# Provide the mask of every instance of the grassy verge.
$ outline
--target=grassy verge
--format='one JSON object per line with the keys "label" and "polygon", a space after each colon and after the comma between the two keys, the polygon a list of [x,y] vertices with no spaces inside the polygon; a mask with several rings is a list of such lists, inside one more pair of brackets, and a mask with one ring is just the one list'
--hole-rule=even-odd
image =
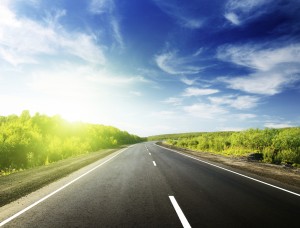
{"label": "grassy verge", "polygon": [[66,176],[71,173],[100,159],[114,152],[120,148],[115,149],[108,149],[102,150],[79,156],[63,160],[44,166],[33,168],[5,176],[0,176],[0,207],[34,191],[54,181]]}

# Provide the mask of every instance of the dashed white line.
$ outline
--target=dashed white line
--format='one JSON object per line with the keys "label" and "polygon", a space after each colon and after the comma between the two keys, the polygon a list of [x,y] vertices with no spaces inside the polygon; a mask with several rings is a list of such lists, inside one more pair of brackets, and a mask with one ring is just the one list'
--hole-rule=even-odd
{"label": "dashed white line", "polygon": [[121,150],[121,151],[107,160],[98,165],[85,173],[76,178],[58,189],[47,195],[29,206],[15,214],[1,222],[0,223],[0,227],[4,226],[6,224],[19,216],[37,205],[49,198],[55,194],[59,192],[70,185],[77,181],[91,172],[95,170],[106,163],[110,161],[117,156],[126,150],[128,148]]}
{"label": "dashed white line", "polygon": [[154,166],[157,166],[154,160],[153,162]]}
{"label": "dashed white line", "polygon": [[151,153],[149,152],[150,157],[151,155]]}
{"label": "dashed white line", "polygon": [[174,196],[169,196],[169,198],[179,218],[184,228],[191,228],[191,227],[183,212],[177,202]]}
{"label": "dashed white line", "polygon": [[260,180],[250,177],[228,169],[222,167],[208,162],[202,160],[185,154],[179,152],[175,150],[163,147],[156,144],[155,145],[162,148],[179,154],[193,159],[201,162],[215,167],[221,169],[235,174],[249,179],[269,186],[286,192],[297,196],[300,196],[300,194],[294,192],[280,187],[276,186]]}

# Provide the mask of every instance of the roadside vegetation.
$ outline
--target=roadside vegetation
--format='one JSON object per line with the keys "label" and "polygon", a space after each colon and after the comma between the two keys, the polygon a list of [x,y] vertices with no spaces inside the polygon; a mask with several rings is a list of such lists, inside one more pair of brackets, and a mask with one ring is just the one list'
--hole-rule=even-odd
{"label": "roadside vegetation", "polygon": [[176,134],[153,136],[148,138],[148,140],[162,140],[167,144],[178,147],[201,152],[202,151],[215,153],[230,156],[248,156],[253,154],[264,162],[278,164],[285,163],[292,164],[299,167],[300,165],[300,127],[294,127],[296,128],[274,129],[266,129],[262,130],[258,129],[250,129],[238,132],[212,132],[196,133]]}
{"label": "roadside vegetation", "polygon": [[137,143],[144,139],[120,130],[114,127],[94,124],[80,123],[71,123],[62,119],[59,115],[51,117],[37,113],[32,117],[28,111],[23,111],[20,116],[15,115],[3,116],[0,117],[0,176],[10,174],[14,172],[26,169],[50,164],[67,158],[85,154],[102,149],[119,147],[121,145]]}

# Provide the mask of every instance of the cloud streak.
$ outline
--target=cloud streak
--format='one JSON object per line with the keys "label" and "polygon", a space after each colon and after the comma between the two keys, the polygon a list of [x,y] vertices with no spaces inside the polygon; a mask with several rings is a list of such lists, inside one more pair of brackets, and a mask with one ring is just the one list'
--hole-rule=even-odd
{"label": "cloud streak", "polygon": [[277,0],[229,0],[225,6],[225,10],[224,17],[230,22],[234,25],[238,26],[253,20],[259,17],[265,13],[268,12],[272,11],[272,10],[275,4],[276,6]]}
{"label": "cloud streak", "polygon": [[248,109],[256,107],[260,98],[259,98],[255,96],[238,96],[228,95],[230,96],[216,97],[211,97],[207,98],[211,101],[212,104],[217,105],[227,105],[233,108],[241,110],[246,109]]}
{"label": "cloud streak", "polygon": [[199,96],[209,95],[214,94],[219,92],[219,90],[215,89],[205,89],[193,87],[189,87],[187,88],[186,88],[182,95],[182,96],[186,97]]}
{"label": "cloud streak", "polygon": [[[177,22],[177,24],[183,27],[190,29],[198,29],[202,27],[204,23],[203,19],[199,17],[196,10],[194,10],[192,6],[183,3],[179,1],[180,2],[165,0],[153,0],[156,4],[161,10],[172,18]],[[189,4],[193,5],[192,2]]]}
{"label": "cloud streak", "polygon": [[229,112],[228,111],[220,106],[202,103],[198,103],[188,106],[184,106],[183,109],[187,114],[198,118],[208,119],[221,118],[219,117],[225,114]]}
{"label": "cloud streak", "polygon": [[92,0],[90,3],[88,8],[90,13],[96,15],[100,16],[102,15],[107,16],[107,18],[110,23],[110,31],[112,34],[115,41],[119,48],[124,49],[125,47],[124,40],[121,31],[121,27],[116,13],[116,9],[115,2],[112,0]]}
{"label": "cloud streak", "polygon": [[178,56],[177,52],[175,51],[168,51],[170,52],[165,52],[161,54],[155,56],[155,61],[158,67],[165,72],[169,74],[175,75],[190,74],[197,74],[202,71],[205,67],[200,67],[195,63],[200,60],[198,60],[193,56]]}
{"label": "cloud streak", "polygon": [[76,32],[66,32],[62,27],[57,24],[59,19],[66,14],[64,10],[58,10],[50,17],[45,18],[46,24],[34,21],[30,19],[17,17],[13,11],[9,7],[9,5],[2,4],[0,7],[0,14],[4,15],[5,19],[0,21],[0,58],[15,66],[22,64],[35,64],[39,63],[41,55],[48,56],[53,56],[64,55],[67,57],[74,56],[86,62],[93,64],[97,64],[104,65],[106,60],[103,49],[96,44],[96,38],[92,35]]}
{"label": "cloud streak", "polygon": [[300,80],[300,44],[296,43],[284,46],[264,48],[264,45],[247,45],[237,46],[227,45],[223,46],[218,49],[217,57],[223,61],[227,61],[251,69],[255,72],[239,77],[222,77],[217,79],[227,84],[229,88],[239,90],[250,93],[265,95],[274,95],[282,92],[287,87],[291,86],[296,82]]}

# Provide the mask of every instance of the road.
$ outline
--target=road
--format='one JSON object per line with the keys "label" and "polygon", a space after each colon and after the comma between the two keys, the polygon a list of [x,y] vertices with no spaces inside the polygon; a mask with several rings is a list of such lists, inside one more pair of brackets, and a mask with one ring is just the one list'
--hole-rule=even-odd
{"label": "road", "polygon": [[[235,174],[157,146],[151,142],[135,145],[117,154],[105,163],[100,165],[89,172],[25,211],[6,223],[2,227],[184,227],[299,227],[300,207],[300,196],[296,195]],[[178,203],[178,207],[181,212],[175,209],[174,200]]]}

